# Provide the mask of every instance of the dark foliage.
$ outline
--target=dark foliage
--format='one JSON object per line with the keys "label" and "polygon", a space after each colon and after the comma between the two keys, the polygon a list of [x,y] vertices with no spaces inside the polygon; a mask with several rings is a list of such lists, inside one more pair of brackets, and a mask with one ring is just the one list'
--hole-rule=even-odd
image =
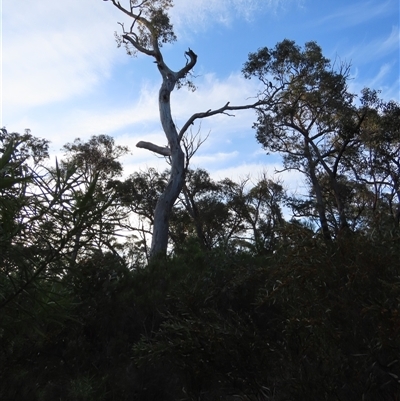
{"label": "dark foliage", "polygon": [[361,236],[352,236],[329,247],[303,230],[297,242],[277,250],[273,256],[257,257],[231,250],[197,251],[191,245],[169,261],[132,271],[112,255],[98,255],[80,262],[78,271],[64,277],[59,288],[60,303],[46,309],[41,303],[31,308],[36,309],[33,327],[16,319],[2,334],[0,399],[15,400],[177,400],[207,400],[230,399],[279,400],[323,399],[332,400],[395,400],[399,392],[400,318],[399,314],[400,286],[398,271],[400,240],[398,236],[384,242],[373,242]]}

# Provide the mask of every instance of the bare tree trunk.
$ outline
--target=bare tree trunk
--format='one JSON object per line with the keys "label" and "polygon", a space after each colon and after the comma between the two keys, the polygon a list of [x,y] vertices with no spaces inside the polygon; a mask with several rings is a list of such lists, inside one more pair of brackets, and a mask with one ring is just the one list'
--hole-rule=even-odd
{"label": "bare tree trunk", "polygon": [[160,118],[164,131],[169,143],[171,166],[170,179],[164,192],[160,197],[157,202],[154,214],[154,227],[150,254],[150,258],[158,257],[166,252],[168,243],[169,223],[169,219],[172,208],[182,189],[185,177],[185,160],[184,153],[181,148],[177,131],[172,119],[170,105],[170,96],[175,84],[169,76],[164,78],[159,94],[159,104]]}

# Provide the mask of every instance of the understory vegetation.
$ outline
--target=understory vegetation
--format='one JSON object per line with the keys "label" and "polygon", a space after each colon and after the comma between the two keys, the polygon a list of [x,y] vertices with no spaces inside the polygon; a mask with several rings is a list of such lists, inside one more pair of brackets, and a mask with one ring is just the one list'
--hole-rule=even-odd
{"label": "understory vegetation", "polygon": [[[146,263],[144,240],[138,235],[126,241],[117,240],[118,230],[125,226],[137,197],[144,217],[146,204],[150,209],[157,196],[157,185],[140,187],[140,181],[153,180],[164,186],[162,175],[153,171],[131,177],[123,183],[114,180],[121,167],[111,154],[123,154],[125,150],[114,146],[112,138],[102,137],[67,145],[65,159],[52,168],[38,168],[46,154],[46,143],[29,134],[4,134],[1,183],[1,217],[0,400],[72,400],[321,400],[396,400],[399,393],[400,362],[400,278],[399,274],[400,244],[399,230],[388,203],[374,213],[366,207],[360,229],[345,230],[329,242],[309,224],[283,218],[279,208],[284,202],[291,203],[280,185],[263,178],[249,189],[228,180],[213,182],[205,171],[188,173],[187,194],[176,207],[171,226],[171,251],[169,257]],[[182,205],[191,198],[197,212],[197,222]],[[88,157],[101,150],[103,156]],[[140,224],[136,231],[143,234]]]}

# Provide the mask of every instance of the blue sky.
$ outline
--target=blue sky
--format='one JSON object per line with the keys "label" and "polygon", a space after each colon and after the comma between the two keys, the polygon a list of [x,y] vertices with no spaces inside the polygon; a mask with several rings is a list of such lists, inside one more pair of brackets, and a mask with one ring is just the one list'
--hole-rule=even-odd
{"label": "blue sky", "polygon": [[[167,145],[158,120],[157,92],[161,81],[152,59],[145,56],[130,58],[114,41],[114,31],[120,30],[117,21],[124,21],[124,17],[110,3],[99,0],[38,1],[24,0],[2,0],[2,49],[1,112],[0,125],[11,131],[21,132],[29,127],[34,135],[51,140],[53,158],[60,153],[62,145],[78,137],[86,139],[93,135],[106,134],[113,136],[117,143],[129,146],[133,153],[123,159],[126,173],[153,166],[163,170],[166,166],[165,160],[134,146],[140,139],[161,145]],[[249,54],[264,46],[271,47],[285,38],[295,40],[299,46],[314,39],[322,48],[325,56],[333,60],[352,63],[350,89],[357,94],[364,87],[379,89],[383,98],[399,100],[399,0],[340,0],[332,1],[310,0],[176,0],[171,16],[178,38],[176,44],[164,46],[164,57],[173,69],[180,69],[185,63],[184,52],[189,46],[199,57],[195,68],[197,91],[193,93],[183,89],[172,95],[172,112],[178,128],[194,113],[220,107],[228,101],[235,105],[248,103],[257,91],[257,82],[243,80],[240,71]],[[192,161],[194,167],[206,168],[215,178],[240,178],[250,174],[255,178],[264,170],[272,177],[279,166],[279,158],[265,155],[255,138],[255,134],[251,127],[255,117],[253,111],[237,112],[235,117],[217,116],[203,121],[200,127],[194,127],[194,133],[199,129],[203,138],[209,136]],[[301,192],[300,178],[296,173],[282,174],[286,186]]]}

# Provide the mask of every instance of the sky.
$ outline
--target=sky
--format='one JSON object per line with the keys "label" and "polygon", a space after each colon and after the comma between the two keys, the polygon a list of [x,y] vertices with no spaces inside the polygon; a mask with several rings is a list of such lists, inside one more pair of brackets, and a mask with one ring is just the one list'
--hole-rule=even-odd
{"label": "sky", "polygon": [[[132,152],[123,159],[125,175],[152,167],[162,170],[168,166],[164,159],[134,145],[139,141],[149,141],[162,146],[167,144],[159,121],[157,99],[161,78],[153,60],[147,56],[129,57],[123,48],[117,48],[113,32],[121,32],[118,23],[127,20],[110,2],[99,0],[39,0],[1,0],[1,73],[0,126],[11,132],[22,132],[29,127],[33,135],[51,140],[51,163],[62,154],[61,147],[78,137],[85,141],[94,135],[106,134],[114,137],[117,144],[128,146]],[[321,46],[324,56],[334,61],[351,64],[349,87],[353,93],[359,93],[365,87],[380,90],[382,99],[400,101],[399,60],[399,35],[400,13],[398,0],[176,0],[170,14],[178,41],[163,47],[164,60],[175,71],[185,66],[184,52],[190,47],[199,57],[194,69],[196,92],[181,89],[173,93],[171,99],[172,115],[179,129],[193,113],[221,107],[229,101],[233,105],[249,104],[257,93],[258,81],[243,79],[241,70],[249,54],[262,47],[273,47],[284,39],[294,40],[299,47],[310,41],[315,41]],[[266,154],[256,140],[252,124],[257,119],[253,111],[241,111],[232,116],[220,115],[205,119],[192,130],[206,139],[192,160],[192,167],[206,169],[214,179],[231,178],[237,180],[251,176],[255,181],[263,171],[271,178],[282,179],[285,187],[297,193],[302,193],[301,177],[295,172],[276,174],[280,167],[280,157]],[[120,0],[122,5],[129,0]]]}

